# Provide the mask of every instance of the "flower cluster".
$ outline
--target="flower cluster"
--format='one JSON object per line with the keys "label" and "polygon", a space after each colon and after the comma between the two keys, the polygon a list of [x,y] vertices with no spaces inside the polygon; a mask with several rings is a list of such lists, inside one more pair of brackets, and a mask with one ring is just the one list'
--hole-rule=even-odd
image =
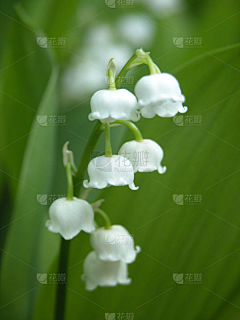
{"label": "flower cluster", "polygon": [[182,103],[185,103],[185,98],[182,94],[178,81],[175,77],[167,73],[161,73],[159,74],[154,74],[142,77],[137,83],[135,87],[135,95],[126,89],[120,89],[112,90],[108,89],[97,91],[92,97],[90,102],[91,112],[89,115],[89,120],[95,120],[97,119],[104,123],[109,122],[113,122],[116,120],[125,120],[138,121],[140,118],[139,111],[143,118],[152,118],[156,115],[164,118],[167,117],[174,117],[178,112],[183,113],[187,112],[187,107],[183,107]]}
{"label": "flower cluster", "polygon": [[148,54],[141,49],[135,52],[138,60],[135,60],[134,65],[138,64],[141,60],[145,59],[150,68],[151,74],[143,77],[135,84],[135,95],[125,89],[116,89],[113,73],[115,69],[111,59],[108,67],[109,83],[109,89],[97,91],[92,97],[90,102],[91,110],[89,117],[90,120],[100,120],[103,124],[106,132],[106,126],[121,124],[129,127],[135,135],[135,140],[127,142],[121,147],[118,153],[119,156],[111,155],[111,148],[107,155],[105,149],[105,156],[95,158],[89,163],[88,170],[90,181],[85,180],[83,186],[101,189],[110,186],[121,186],[128,185],[133,191],[138,189],[134,184],[134,172],[150,172],[156,170],[161,174],[165,173],[167,167],[160,165],[163,158],[163,150],[157,143],[149,139],[143,139],[138,129],[130,120],[135,122],[140,119],[140,115],[145,118],[152,118],[157,115],[164,118],[175,116],[178,112],[185,113],[188,109],[182,105],[185,100],[185,98],[181,91],[178,81],[175,77],[167,73],[161,73],[157,66],[153,63]]}
{"label": "flower cluster", "polygon": [[118,284],[126,285],[131,283],[131,279],[128,278],[128,269],[127,265],[135,260],[137,254],[140,250],[140,247],[134,248],[134,241],[132,237],[125,228],[119,225],[114,225],[107,228],[100,228],[91,234],[90,242],[94,250],[89,253],[84,262],[84,273],[81,278],[86,282],[86,290],[92,291],[98,286],[115,286]]}
{"label": "flower cluster", "polygon": [[[68,142],[63,146],[63,161],[66,171],[68,186],[66,197],[54,201],[49,210],[50,219],[45,223],[49,231],[60,234],[65,240],[69,240],[78,235],[81,230],[91,234],[90,240],[93,251],[88,254],[84,262],[84,273],[81,278],[86,282],[86,290],[93,290],[98,286],[115,286],[119,284],[128,284],[132,281],[128,277],[128,264],[134,262],[141,247],[135,247],[133,238],[122,225],[111,225],[110,220],[106,213],[99,208],[103,200],[90,204],[85,200],[91,188],[101,189],[113,186],[128,186],[132,190],[138,190],[134,183],[134,176],[136,172],[148,172],[157,171],[161,174],[165,173],[167,167],[161,165],[164,153],[161,147],[154,141],[150,139],[144,139],[141,132],[133,122],[139,121],[141,117],[149,119],[157,115],[163,118],[175,116],[178,112],[183,113],[187,111],[187,107],[182,106],[186,98],[182,95],[178,81],[175,77],[167,73],[162,73],[147,53],[138,48],[135,54],[126,64],[115,80],[115,72],[116,68],[111,59],[107,68],[109,88],[97,91],[92,97],[90,103],[91,111],[89,115],[89,121],[98,120],[97,131],[105,133],[105,154],[92,159],[89,163],[87,168],[76,168],[72,151],[67,150]],[[119,79],[132,68],[141,64],[147,64],[151,75],[144,76],[136,83],[134,91],[135,95],[126,89],[118,89],[120,85]],[[129,127],[136,139],[123,143],[117,154],[113,155],[111,146],[110,131],[112,127],[122,125]],[[74,197],[73,177],[87,169],[89,180],[83,180],[83,186],[87,188],[80,198]],[[89,155],[90,146],[96,144],[96,137],[93,133],[83,155],[82,165],[86,163],[85,155]],[[94,214],[99,214],[105,221],[105,227],[97,227]],[[84,171],[80,176],[84,177]]]}

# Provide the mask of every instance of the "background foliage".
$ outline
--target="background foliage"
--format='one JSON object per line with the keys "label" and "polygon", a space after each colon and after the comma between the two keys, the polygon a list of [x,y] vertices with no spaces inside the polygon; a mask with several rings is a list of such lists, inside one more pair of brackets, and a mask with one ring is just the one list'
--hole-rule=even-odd
{"label": "background foliage", "polygon": [[[64,142],[68,140],[78,162],[94,125],[87,120],[91,90],[87,94],[80,85],[78,98],[62,98],[62,80],[74,57],[81,62],[89,64],[80,52],[85,48],[91,28],[98,29],[103,23],[115,30],[117,20],[128,15],[137,14],[153,24],[155,29],[154,38],[147,48],[162,71],[173,73],[179,80],[189,110],[177,124],[171,119],[143,119],[138,123],[145,137],[156,140],[162,147],[165,153],[163,164],[167,166],[167,172],[161,176],[156,173],[136,174],[135,183],[141,187],[135,192],[125,187],[110,188],[102,192],[93,190],[88,200],[106,199],[102,209],[108,212],[113,223],[124,225],[135,238],[135,242],[143,248],[135,263],[128,267],[132,283],[130,287],[100,288],[93,292],[85,291],[84,284],[80,279],[84,258],[90,250],[89,236],[82,233],[71,242],[67,287],[67,302],[66,319],[105,319],[105,313],[134,313],[134,319],[239,319],[240,312],[239,269],[239,231],[240,227],[239,208],[239,120],[240,70],[239,21],[240,4],[236,1],[187,1],[183,10],[166,16],[154,14],[143,2],[135,3],[133,9],[121,8],[110,9],[104,2],[65,0],[29,0],[16,4],[12,1],[0,1],[1,28],[0,73],[0,171],[1,231],[0,242],[1,264],[1,304],[0,313],[2,319],[53,319],[56,286],[39,284],[36,273],[57,273],[60,236],[47,232],[45,225],[48,215],[48,208],[37,201],[37,194],[64,194],[66,190],[65,175],[61,157],[61,149]],[[36,37],[45,35],[51,37],[66,37],[66,46],[60,49],[42,48],[37,44]],[[41,126],[37,121],[37,115],[66,115],[66,126]],[[201,283],[178,285],[173,279],[174,273],[203,274]],[[173,37],[202,37],[201,47],[177,48],[173,43]],[[113,149],[115,153],[123,141],[132,139],[131,133],[115,127],[112,131]],[[186,195],[202,195],[202,200],[199,205],[187,203]],[[138,67],[133,74],[135,82],[149,71],[144,67]],[[175,194],[184,194],[184,202],[181,206],[173,201]],[[122,36],[115,31],[113,45],[123,44]],[[106,50],[107,59],[112,59],[103,40],[98,49]],[[194,116],[203,119],[200,123],[188,123]],[[96,150],[103,151],[103,141],[99,140]],[[94,62],[92,72],[100,73]],[[130,53],[135,49],[127,43]],[[127,85],[128,90],[132,90],[133,86]]]}

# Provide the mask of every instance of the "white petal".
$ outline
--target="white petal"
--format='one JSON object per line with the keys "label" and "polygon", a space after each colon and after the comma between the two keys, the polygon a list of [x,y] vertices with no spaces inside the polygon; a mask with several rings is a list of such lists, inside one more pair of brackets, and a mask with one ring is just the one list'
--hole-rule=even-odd
{"label": "white petal", "polygon": [[50,220],[46,221],[46,225],[49,231],[56,233],[60,233],[65,240],[69,240],[76,236],[81,230],[90,233],[95,230],[94,219],[94,214],[93,210],[91,206],[87,201],[80,199],[74,197],[73,200],[68,200],[65,198],[61,198],[53,202],[49,209]]}
{"label": "white petal", "polygon": [[163,117],[171,117],[175,116],[178,112],[183,113],[185,113],[188,109],[187,107],[183,107],[181,102],[176,102],[168,100],[166,101],[160,105],[153,107],[155,113],[160,116]]}
{"label": "white petal", "polygon": [[133,166],[135,172],[139,171],[140,172],[151,172],[155,170],[162,174],[166,171],[166,167],[161,167],[161,163],[164,154],[162,148],[155,142],[149,139],[144,139],[141,143],[134,140],[127,142],[121,147],[119,151],[119,155],[121,155],[129,159]]}
{"label": "white petal", "polygon": [[91,160],[88,166],[88,172],[90,181],[85,180],[83,184],[85,188],[90,188],[88,187],[102,189],[110,185],[115,186],[121,186],[128,185],[130,189],[135,190],[139,189],[134,184],[134,173],[133,168],[131,162],[127,159],[121,156],[117,155],[113,155],[112,157],[108,157],[102,156],[95,158]]}
{"label": "white petal", "polygon": [[127,120],[138,121],[140,117],[137,111],[137,100],[135,96],[129,91],[125,89],[120,89],[116,90],[101,90],[96,92],[92,97],[90,103],[91,108],[91,112],[89,115],[89,119],[92,120],[98,119],[104,122],[112,122],[116,120]]}
{"label": "white petal", "polygon": [[94,251],[89,253],[84,262],[84,273],[81,278],[86,282],[86,290],[92,291],[98,286],[115,286],[118,284],[128,284],[132,281],[128,277],[127,265],[122,261],[117,261],[113,262],[109,261],[103,261],[99,259],[96,252]]}
{"label": "white petal", "polygon": [[134,241],[132,237],[127,230],[123,227],[119,225],[112,225],[111,229],[99,228],[93,233],[91,235],[90,241],[93,248],[97,253],[100,259],[106,261],[116,261],[121,260],[126,263],[132,263],[136,258],[136,256],[139,251],[139,246],[136,250],[134,247]]}
{"label": "white petal", "polygon": [[144,107],[140,109],[142,110],[140,110],[141,114],[144,118],[149,118],[147,119],[153,118],[156,114],[154,110],[154,108],[147,106]]}
{"label": "white petal", "polygon": [[182,106],[182,104],[185,100],[184,94],[183,96],[178,82],[176,78],[170,74],[164,73],[160,74],[155,74],[142,77],[137,83],[135,87],[135,93],[138,99],[138,105],[141,109],[141,113],[143,117],[148,118],[153,118],[156,114],[162,117],[171,117],[175,116],[179,112],[183,113],[187,111],[187,108]]}

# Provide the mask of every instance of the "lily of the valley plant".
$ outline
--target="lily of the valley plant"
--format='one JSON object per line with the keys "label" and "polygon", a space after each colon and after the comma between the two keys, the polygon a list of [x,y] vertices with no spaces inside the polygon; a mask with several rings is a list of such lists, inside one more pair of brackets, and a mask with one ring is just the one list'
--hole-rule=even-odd
{"label": "lily of the valley plant", "polygon": [[[115,77],[115,66],[111,59],[107,68],[107,72],[109,88],[100,90],[94,93],[90,102],[91,111],[88,117],[90,121],[97,121],[96,126],[88,142],[78,169],[75,165],[72,151],[68,151],[68,141],[63,148],[63,162],[66,169],[67,183],[67,196],[57,200],[51,205],[49,211],[50,219],[45,223],[49,231],[60,234],[66,240],[70,240],[78,235],[82,231],[90,234],[90,242],[93,250],[87,256],[84,263],[82,278],[85,282],[87,290],[93,290],[99,286],[114,286],[118,284],[127,285],[132,282],[128,275],[128,264],[133,263],[140,251],[140,247],[135,246],[133,238],[124,226],[118,225],[111,225],[110,218],[100,207],[103,201],[101,199],[90,205],[86,200],[87,195],[92,188],[101,189],[113,186],[129,186],[129,192],[135,192],[140,186],[135,186],[134,179],[135,172],[151,172],[156,170],[161,174],[165,173],[166,167],[161,164],[164,154],[162,148],[154,141],[150,139],[145,139],[140,131],[132,121],[137,122],[142,118],[151,118],[158,116],[163,118],[175,116],[178,112],[183,113],[187,111],[187,107],[183,106],[185,99],[181,92],[179,84],[176,78],[170,74],[161,72],[148,53],[139,48],[126,64],[117,77]],[[123,88],[119,89],[121,81],[130,69],[142,64],[148,65],[150,74],[143,77],[136,83],[134,94]],[[131,130],[135,139],[124,143],[117,154],[112,154],[110,135],[110,129],[121,125],[125,126]],[[86,167],[85,163],[88,155],[92,153],[97,140],[103,131],[105,135],[105,155],[93,158]],[[83,181],[83,186],[88,189],[80,196],[74,192],[73,177],[83,177],[87,168],[89,178]],[[96,213],[100,215],[104,222],[104,227],[98,227],[94,220]],[[110,215],[114,216],[114,209]]]}

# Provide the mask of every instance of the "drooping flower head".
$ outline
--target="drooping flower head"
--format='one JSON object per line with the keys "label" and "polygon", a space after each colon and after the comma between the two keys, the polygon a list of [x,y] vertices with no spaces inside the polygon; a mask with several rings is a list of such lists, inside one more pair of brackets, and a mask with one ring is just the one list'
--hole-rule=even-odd
{"label": "drooping flower head", "polygon": [[140,117],[139,113],[137,111],[137,100],[135,96],[129,91],[125,89],[109,90],[100,90],[95,93],[92,97],[90,103],[91,108],[91,112],[89,115],[89,120],[93,120],[97,119],[102,121],[103,123],[108,122],[112,122],[116,120],[127,120],[138,121]]}
{"label": "drooping flower head", "polygon": [[157,169],[160,174],[165,173],[167,167],[161,167],[161,162],[164,154],[162,148],[155,142],[149,139],[145,139],[141,142],[135,141],[135,140],[127,142],[123,144],[119,151],[119,155],[127,157],[133,166],[134,172],[151,172]]}
{"label": "drooping flower head", "polygon": [[94,188],[102,189],[108,186],[121,186],[128,185],[130,189],[135,190],[139,189],[134,185],[134,173],[132,165],[130,161],[126,158],[118,155],[114,155],[110,157],[102,156],[98,157],[91,160],[88,166],[88,172],[90,181],[86,180],[83,183],[84,187],[87,188],[91,187]]}
{"label": "drooping flower head", "polygon": [[141,115],[146,118],[153,118],[156,114],[161,117],[171,117],[175,116],[178,112],[183,113],[187,112],[187,107],[183,107],[182,103],[185,103],[185,98],[181,91],[178,81],[175,77],[167,73],[160,73],[156,74],[153,74],[142,77],[137,83],[135,87],[135,93],[138,99],[138,106],[140,109]]}
{"label": "drooping flower head", "polygon": [[95,289],[99,286],[104,287],[104,286],[113,287],[118,284],[127,285],[131,283],[131,279],[128,278],[127,264],[120,260],[112,262],[113,261],[104,261],[100,259],[95,251],[89,253],[84,262],[84,273],[82,276],[82,280],[86,282],[86,290],[91,291]]}
{"label": "drooping flower head", "polygon": [[91,235],[90,241],[93,248],[98,255],[99,259],[106,261],[116,261],[121,260],[126,263],[132,263],[136,258],[137,253],[140,251],[140,247],[137,246],[135,250],[134,245],[134,241],[132,237],[129,233],[123,226],[119,225],[112,225],[110,229],[100,228],[95,231]]}
{"label": "drooping flower head", "polygon": [[90,233],[95,230],[94,219],[94,214],[93,210],[91,206],[87,201],[73,197],[73,200],[67,200],[66,198],[62,198],[58,199],[52,203],[49,209],[50,220],[46,221],[46,225],[48,228],[48,230],[54,233],[60,233],[65,240],[69,240],[76,236],[81,230]]}

